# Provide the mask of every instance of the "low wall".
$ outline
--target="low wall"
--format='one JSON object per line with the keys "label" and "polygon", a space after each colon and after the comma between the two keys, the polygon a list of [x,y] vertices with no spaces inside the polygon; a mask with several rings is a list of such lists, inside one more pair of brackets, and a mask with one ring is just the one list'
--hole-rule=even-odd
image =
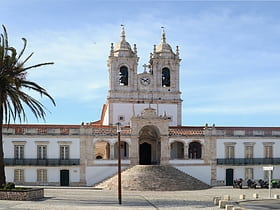
{"label": "low wall", "polygon": [[31,188],[33,189],[17,190],[0,190],[0,200],[18,200],[23,201],[34,200],[44,198],[44,189],[42,188]]}

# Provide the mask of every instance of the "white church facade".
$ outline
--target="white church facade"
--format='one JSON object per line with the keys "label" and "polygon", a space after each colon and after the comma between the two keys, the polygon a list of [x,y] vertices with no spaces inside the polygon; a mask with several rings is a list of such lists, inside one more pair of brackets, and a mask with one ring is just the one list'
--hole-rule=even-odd
{"label": "white church facade", "polygon": [[263,170],[263,166],[274,165],[273,178],[280,179],[280,127],[240,127],[192,126],[182,126],[182,102],[179,82],[180,78],[180,59],[178,46],[173,52],[172,47],[167,43],[165,31],[162,32],[161,42],[153,48],[148,65],[144,65],[144,72],[137,73],[138,61],[136,44],[132,47],[126,40],[124,28],[122,28],[120,42],[112,44],[108,59],[109,83],[107,100],[102,109],[101,117],[99,121],[78,125],[14,125],[4,126],[4,152],[6,177],[8,182],[13,182],[17,184],[40,185],[91,186],[117,173],[117,132],[116,123],[122,123],[121,136],[121,156],[123,169],[135,165],[170,165],[210,185],[232,185],[232,181],[237,178],[266,179],[269,173]]}

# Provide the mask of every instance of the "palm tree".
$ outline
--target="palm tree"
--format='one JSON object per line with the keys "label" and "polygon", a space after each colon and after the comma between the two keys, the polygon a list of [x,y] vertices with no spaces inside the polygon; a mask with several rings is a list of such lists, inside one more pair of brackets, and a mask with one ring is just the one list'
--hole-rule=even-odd
{"label": "palm tree", "polygon": [[45,96],[50,99],[55,107],[55,101],[47,92],[44,88],[34,82],[27,80],[26,76],[28,70],[42,66],[53,64],[53,62],[49,62],[25,67],[26,62],[30,59],[33,54],[32,53],[22,61],[19,61],[23,55],[25,51],[27,42],[25,38],[22,38],[24,44],[22,49],[18,55],[15,48],[9,46],[8,40],[8,36],[7,31],[4,25],[2,25],[3,29],[3,33],[1,33],[0,42],[0,187],[7,182],[6,181],[4,166],[3,139],[2,133],[3,123],[9,124],[11,119],[14,121],[17,119],[21,122],[26,120],[26,113],[24,107],[25,104],[30,109],[37,119],[45,119],[45,112],[46,108],[42,103],[27,93],[26,90],[33,91],[39,93],[41,97]]}

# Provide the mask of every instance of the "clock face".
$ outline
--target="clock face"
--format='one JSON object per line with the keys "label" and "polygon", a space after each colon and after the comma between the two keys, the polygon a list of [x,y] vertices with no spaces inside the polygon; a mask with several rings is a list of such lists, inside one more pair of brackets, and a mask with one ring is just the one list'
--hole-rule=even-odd
{"label": "clock face", "polygon": [[140,83],[145,86],[148,86],[150,84],[151,80],[148,76],[144,76],[140,78]]}

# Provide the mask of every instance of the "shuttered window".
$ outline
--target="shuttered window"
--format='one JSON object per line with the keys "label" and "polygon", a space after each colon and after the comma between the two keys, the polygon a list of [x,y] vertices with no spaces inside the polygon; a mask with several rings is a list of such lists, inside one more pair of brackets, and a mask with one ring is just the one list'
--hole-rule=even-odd
{"label": "shuttered window", "polygon": [[47,158],[47,146],[45,145],[37,145],[37,159],[42,160],[48,159]]}
{"label": "shuttered window", "polygon": [[60,148],[60,159],[63,160],[68,160],[69,158],[69,145],[61,145]]}
{"label": "shuttered window", "polygon": [[18,160],[24,159],[24,145],[14,145],[14,158]]}
{"label": "shuttered window", "polygon": [[245,168],[245,180],[250,179],[254,179],[253,168]]}
{"label": "shuttered window", "polygon": [[40,182],[43,183],[41,182],[46,183],[47,181],[47,169],[37,169],[37,182]]}
{"label": "shuttered window", "polygon": [[24,182],[24,169],[15,169],[14,172],[14,181],[15,183],[19,183]]}

